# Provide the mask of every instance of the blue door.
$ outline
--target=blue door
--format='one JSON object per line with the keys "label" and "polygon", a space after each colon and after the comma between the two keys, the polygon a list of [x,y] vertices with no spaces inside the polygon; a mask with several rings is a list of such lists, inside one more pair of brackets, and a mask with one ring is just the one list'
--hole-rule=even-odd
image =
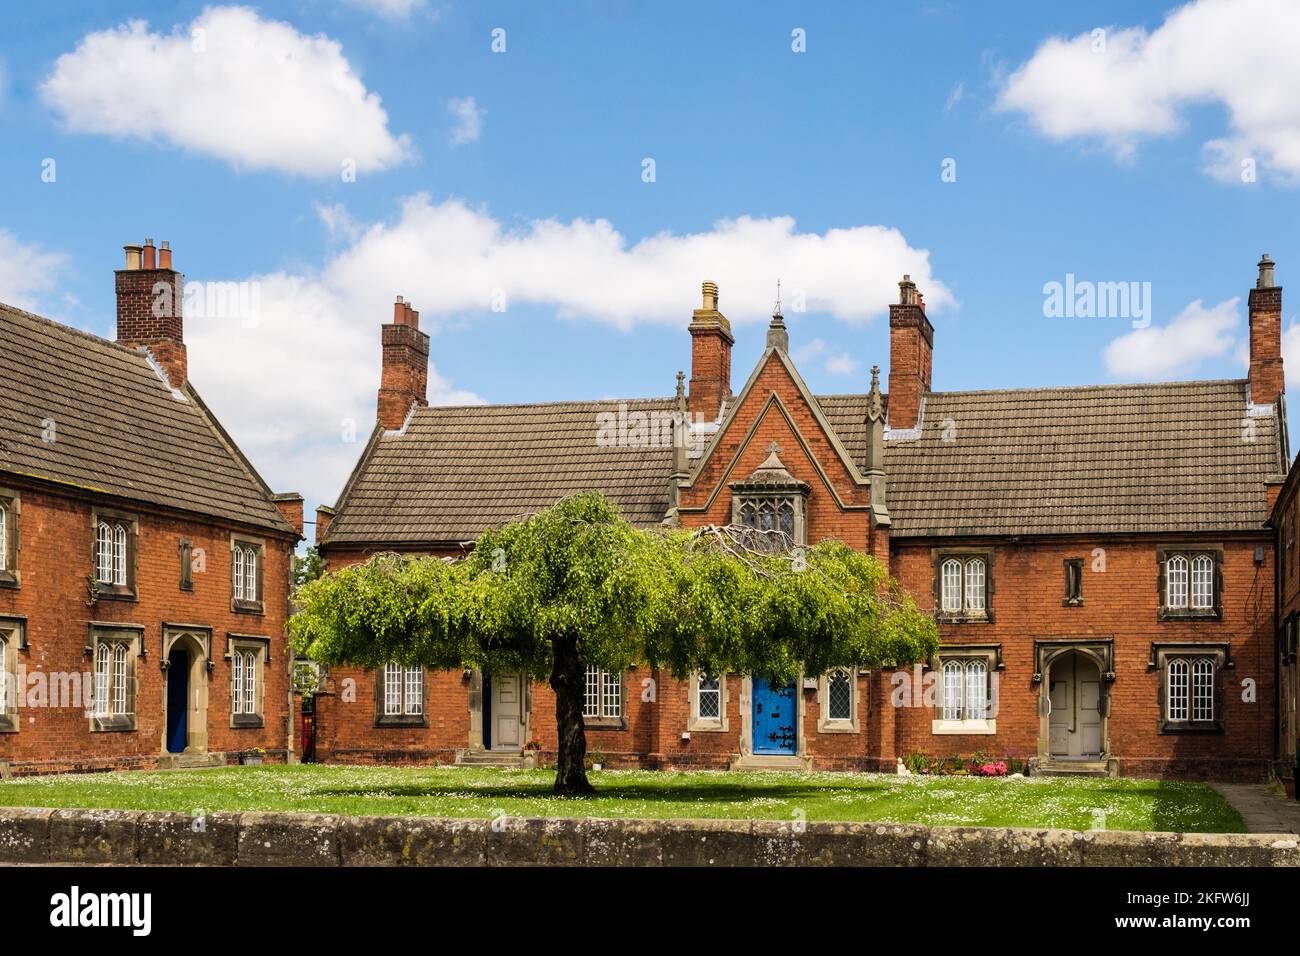
{"label": "blue door", "polygon": [[782,686],[772,686],[764,679],[754,675],[752,679],[753,735],[753,754],[792,755],[797,753],[796,705],[797,699],[794,681]]}
{"label": "blue door", "polygon": [[180,753],[185,750],[187,742],[187,709],[189,694],[188,680],[190,668],[189,655],[183,647],[174,646],[169,655],[167,675],[167,751],[173,753]]}

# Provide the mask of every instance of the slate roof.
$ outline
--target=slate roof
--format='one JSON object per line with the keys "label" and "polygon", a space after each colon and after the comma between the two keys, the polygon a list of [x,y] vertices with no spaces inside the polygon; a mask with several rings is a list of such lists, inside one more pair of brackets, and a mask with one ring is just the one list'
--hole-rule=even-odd
{"label": "slate roof", "polygon": [[[1254,441],[1242,440],[1247,409],[1245,380],[935,393],[927,396],[921,437],[887,442],[886,468],[891,534],[901,537],[1260,530],[1267,518],[1264,480],[1284,472],[1276,419],[1271,414],[1254,418]],[[405,543],[473,540],[482,529],[539,509],[576,490],[603,490],[638,526],[658,525],[667,507],[672,448],[601,447],[596,443],[597,415],[618,410],[619,400],[529,405],[426,408],[415,411],[404,433],[379,433],[345,490],[326,542]],[[867,394],[816,398],[851,457],[865,468]],[[630,401],[629,410],[672,412],[672,398]],[[953,441],[944,441],[943,430],[950,424]]]}
{"label": "slate roof", "polygon": [[[269,490],[190,387],[182,401],[173,395],[145,354],[0,303],[0,473],[29,476],[88,491],[291,533],[291,529],[271,500]],[[46,419],[54,420],[54,442],[43,440]]]}
{"label": "slate roof", "polygon": [[628,414],[657,412],[670,416],[674,407],[672,398],[517,405],[417,408],[402,432],[379,433],[345,490],[325,541],[406,543],[473,541],[482,530],[534,512],[569,494],[594,489],[604,492],[633,524],[656,526],[665,515],[673,456],[670,437],[653,448],[597,441],[604,415],[618,416],[622,404]]}
{"label": "slate roof", "polygon": [[[903,537],[980,535],[1231,531],[1260,530],[1268,518],[1265,480],[1286,473],[1275,415],[1252,416],[1253,433],[1247,441],[1246,381],[1229,380],[934,393],[927,396],[920,439],[886,441],[887,503],[893,522],[890,534]],[[852,455],[860,461],[865,451],[866,396],[836,396],[819,400]]]}

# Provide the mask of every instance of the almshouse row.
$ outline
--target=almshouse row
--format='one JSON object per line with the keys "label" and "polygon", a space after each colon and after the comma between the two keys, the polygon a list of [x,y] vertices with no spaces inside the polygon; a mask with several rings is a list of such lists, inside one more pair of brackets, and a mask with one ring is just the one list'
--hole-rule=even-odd
{"label": "almshouse row", "polygon": [[[779,304],[767,328],[765,349],[744,383],[732,388],[732,329],[711,281],[689,320],[690,370],[666,398],[435,408],[426,406],[429,341],[411,304],[399,298],[381,332],[383,360],[375,428],[336,505],[317,510],[316,541],[329,569],[384,552],[460,556],[485,529],[579,491],[600,490],[637,526],[739,524],[783,530],[798,548],[832,536],[878,558],[938,621],[942,646],[933,660],[906,670],[839,670],[772,687],[760,674],[693,675],[683,680],[644,666],[619,674],[588,670],[584,713],[590,752],[612,765],[893,770],[909,755],[984,754],[1023,761],[1039,771],[1257,778],[1294,762],[1296,732],[1296,498],[1285,425],[1279,289],[1266,256],[1249,296],[1250,366],[1245,380],[949,392],[932,388],[935,333],[920,290],[905,276],[890,310],[887,394],[874,370],[863,393],[814,396],[797,371]],[[293,550],[303,532],[302,498],[272,493],[203,404],[187,377],[179,276],[166,249],[145,241],[117,274],[118,340],[111,343],[10,308],[1,309],[0,373],[4,378],[0,465],[0,649],[7,678],[0,702],[0,762],[13,772],[230,761],[247,752],[296,759],[285,627]],[[390,667],[330,669],[311,704],[315,759],[354,762],[546,762],[556,749],[552,692],[517,675]]]}

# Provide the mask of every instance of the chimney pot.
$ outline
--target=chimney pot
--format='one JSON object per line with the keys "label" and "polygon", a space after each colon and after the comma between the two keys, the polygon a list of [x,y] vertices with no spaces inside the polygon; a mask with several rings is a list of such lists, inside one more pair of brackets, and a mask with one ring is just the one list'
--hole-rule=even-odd
{"label": "chimney pot", "polygon": [[143,255],[142,269],[150,271],[157,269],[156,250],[152,238],[146,238],[142,249]]}
{"label": "chimney pot", "polygon": [[1257,281],[1257,288],[1271,288],[1275,287],[1274,276],[1274,263],[1270,258],[1266,252],[1258,263],[1259,273],[1259,277]]}
{"label": "chimney pot", "polygon": [[125,269],[129,271],[136,271],[141,269],[141,261],[142,247],[138,245],[124,245],[125,257]]}
{"label": "chimney pot", "polygon": [[719,297],[719,292],[717,284],[709,280],[705,280],[702,285],[702,308],[706,311],[715,311],[718,309]]}
{"label": "chimney pot", "polygon": [[169,241],[163,240],[158,253],[158,268],[169,270],[173,269],[172,252]]}

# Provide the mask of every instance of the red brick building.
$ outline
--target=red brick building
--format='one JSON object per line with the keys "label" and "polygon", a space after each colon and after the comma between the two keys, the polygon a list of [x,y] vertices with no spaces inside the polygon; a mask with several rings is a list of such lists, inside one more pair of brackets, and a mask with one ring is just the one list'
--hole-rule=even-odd
{"label": "red brick building", "polygon": [[[779,307],[767,331],[766,349],[747,379],[734,391],[729,368],[734,337],[711,281],[690,321],[691,373],[674,398],[430,409],[422,389],[429,348],[415,313],[399,299],[394,322],[383,327],[384,366],[378,424],[335,508],[319,510],[318,542],[328,566],[339,567],[380,551],[444,555],[462,554],[482,530],[581,490],[600,489],[640,527],[739,523],[784,530],[800,545],[832,536],[880,558],[940,623],[941,649],[934,659],[910,670],[841,670],[772,688],[756,674],[700,675],[684,682],[644,666],[619,675],[588,671],[588,747],[612,764],[657,767],[802,767],[891,770],[908,754],[1019,757],[1040,771],[1260,778],[1275,754],[1274,541],[1266,521],[1289,459],[1282,404],[1280,297],[1266,259],[1250,299],[1250,372],[1245,380],[960,392],[932,390],[935,333],[920,292],[906,276],[890,312],[888,395],[875,374],[863,394],[814,396],[794,365]],[[554,702],[549,689],[508,674],[434,673],[393,666],[380,673],[336,668],[318,705],[318,756],[329,761],[516,761],[528,740],[555,752]],[[688,420],[687,441],[675,441],[677,416]]]}
{"label": "red brick building", "polygon": [[126,268],[116,273],[117,341],[112,342],[0,304],[0,664],[0,771],[8,773],[198,765],[235,761],[241,751],[263,750],[270,759],[284,759],[290,747],[288,665],[284,634],[293,550],[302,529],[302,497],[272,493],[201,400],[188,378],[182,314],[183,276],[172,268],[169,247],[127,246]]}

